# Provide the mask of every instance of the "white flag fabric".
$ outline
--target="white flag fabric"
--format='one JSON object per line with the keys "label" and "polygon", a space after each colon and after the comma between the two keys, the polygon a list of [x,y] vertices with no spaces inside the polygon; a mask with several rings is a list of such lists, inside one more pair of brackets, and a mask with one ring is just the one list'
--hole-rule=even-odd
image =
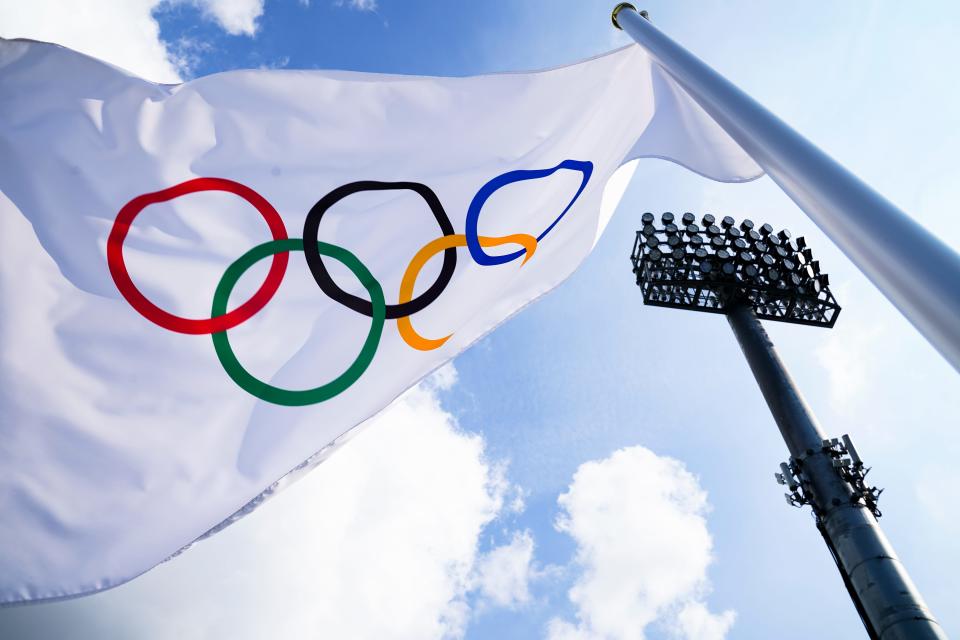
{"label": "white flag fabric", "polygon": [[571,274],[593,247],[629,178],[626,161],[643,157],[667,158],[714,180],[741,181],[758,177],[760,168],[635,45],[573,65],[540,72],[444,78],[321,71],[232,71],[173,85],[157,85],[60,46],[24,40],[0,40],[0,490],[0,604],[71,597],[122,584],[252,509],[296,472],[323,460],[354,429],[412,385]]}

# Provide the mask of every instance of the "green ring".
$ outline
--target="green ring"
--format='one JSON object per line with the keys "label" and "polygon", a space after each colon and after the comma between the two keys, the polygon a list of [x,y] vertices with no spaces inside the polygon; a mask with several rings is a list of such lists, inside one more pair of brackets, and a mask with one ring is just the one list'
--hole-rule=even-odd
{"label": "green ring", "polygon": [[[386,306],[382,287],[355,255],[343,248],[322,242],[317,242],[319,253],[343,263],[358,279],[370,295],[373,308],[372,321],[369,333],[358,356],[346,371],[332,381],[318,387],[305,390],[291,390],[274,387],[254,377],[241,365],[231,347],[226,331],[211,334],[217,355],[226,372],[237,385],[254,396],[271,403],[288,406],[304,406],[325,401],[339,394],[351,386],[366,370],[374,358],[383,330],[386,314]],[[286,251],[303,251],[303,240],[296,238],[290,238],[265,242],[249,250],[227,268],[215,291],[212,308],[212,317],[218,317],[226,313],[229,297],[240,276],[261,259]]]}

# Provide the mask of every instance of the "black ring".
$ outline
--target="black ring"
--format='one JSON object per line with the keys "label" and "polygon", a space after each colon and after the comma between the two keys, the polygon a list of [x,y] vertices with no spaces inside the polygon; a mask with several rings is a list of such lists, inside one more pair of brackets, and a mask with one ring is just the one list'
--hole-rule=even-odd
{"label": "black ring", "polygon": [[[324,213],[337,202],[352,194],[365,191],[398,190],[411,190],[421,196],[429,206],[444,236],[454,235],[453,226],[436,194],[424,184],[415,182],[358,181],[343,185],[329,192],[313,206],[306,217],[303,231],[304,253],[309,268],[318,285],[327,296],[353,310],[369,317],[373,316],[373,302],[343,291],[333,280],[327,270],[317,247],[319,225]],[[437,280],[422,294],[403,304],[386,305],[386,319],[394,319],[409,316],[423,309],[439,297],[451,280],[455,270],[457,257],[456,248],[451,247],[444,250],[442,266]]]}

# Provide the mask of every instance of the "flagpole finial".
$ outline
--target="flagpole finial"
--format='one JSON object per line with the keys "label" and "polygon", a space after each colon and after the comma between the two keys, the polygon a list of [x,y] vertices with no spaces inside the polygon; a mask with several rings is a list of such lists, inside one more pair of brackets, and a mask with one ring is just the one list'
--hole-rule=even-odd
{"label": "flagpole finial", "polygon": [[[617,17],[620,12],[625,9],[629,9],[637,11],[636,7],[632,4],[628,2],[622,2],[615,6],[612,12],[611,19],[614,26],[618,29],[622,29],[617,21]],[[638,12],[642,18],[649,20],[649,14],[645,9]]]}

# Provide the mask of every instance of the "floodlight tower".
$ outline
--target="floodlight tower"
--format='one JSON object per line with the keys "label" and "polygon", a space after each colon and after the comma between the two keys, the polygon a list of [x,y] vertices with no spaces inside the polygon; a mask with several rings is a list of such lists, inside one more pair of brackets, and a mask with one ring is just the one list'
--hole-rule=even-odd
{"label": "floodlight tower", "polygon": [[791,506],[812,508],[817,527],[827,545],[870,638],[886,640],[947,638],[925,603],[880,528],[877,501],[881,490],[867,485],[865,477],[868,471],[848,435],[828,439],[787,371],[759,320],[764,319],[832,328],[841,309],[829,289],[829,281],[802,237],[793,240],[789,232],[743,220],[738,226],[730,216],[718,221],[709,213],[697,221],[693,213],[685,213],[678,219],[670,212],[662,214],[659,226],[651,213],[642,214],[643,228],[637,232],[631,259],[645,304],[725,314],[789,450],[790,460],[781,464],[775,480],[787,487],[786,500]]}

